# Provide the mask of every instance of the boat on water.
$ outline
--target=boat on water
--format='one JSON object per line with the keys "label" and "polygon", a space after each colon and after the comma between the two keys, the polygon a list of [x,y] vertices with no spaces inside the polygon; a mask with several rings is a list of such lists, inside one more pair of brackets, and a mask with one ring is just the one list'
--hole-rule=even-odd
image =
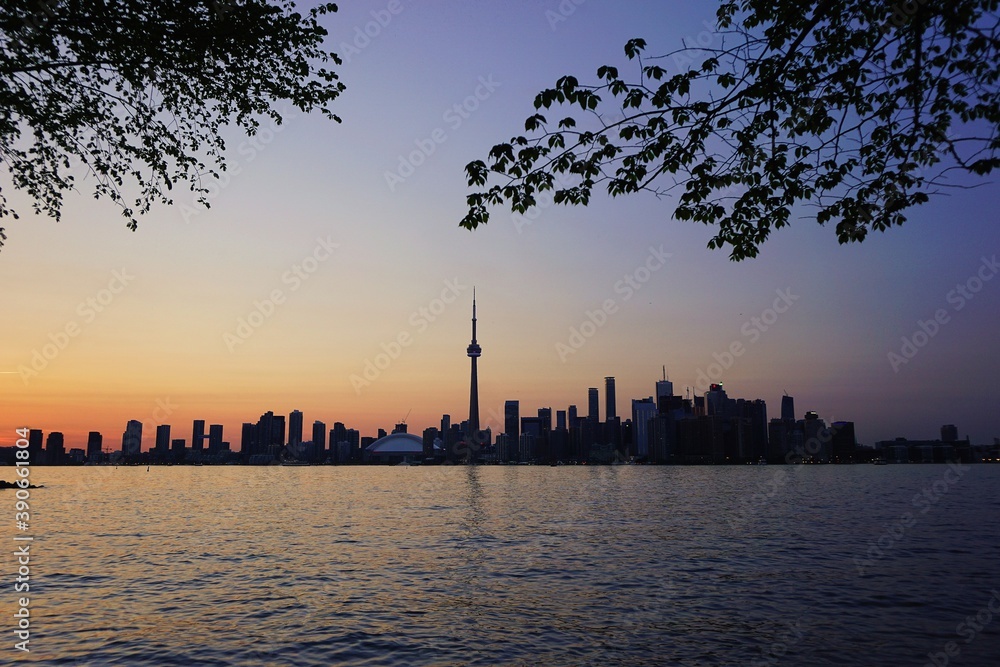
{"label": "boat on water", "polygon": [[874,465],[887,465],[887,463],[884,459],[878,458],[872,461],[873,466]]}
{"label": "boat on water", "polygon": [[308,461],[288,460],[280,462],[282,466],[307,466],[311,465]]}

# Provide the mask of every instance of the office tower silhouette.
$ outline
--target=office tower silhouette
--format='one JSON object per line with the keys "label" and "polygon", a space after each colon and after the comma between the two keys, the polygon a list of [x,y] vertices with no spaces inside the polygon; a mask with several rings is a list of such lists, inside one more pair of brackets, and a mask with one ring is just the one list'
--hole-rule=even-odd
{"label": "office tower silhouette", "polygon": [[191,449],[195,451],[200,451],[204,449],[205,429],[205,420],[194,420],[193,425],[192,434]]}
{"label": "office tower silhouette", "polygon": [[100,460],[102,454],[103,438],[102,433],[92,431],[88,433],[87,454],[88,461],[97,462]]}
{"label": "office tower silhouette", "polygon": [[223,425],[219,424],[214,424],[209,427],[208,443],[209,442],[208,450],[210,454],[216,454],[222,451],[223,447]]}
{"label": "office tower silhouette", "polygon": [[317,420],[313,423],[312,434],[312,440],[314,448],[314,461],[324,461],[326,453],[326,426],[324,422]]}
{"label": "office tower silhouette", "polygon": [[605,421],[610,422],[617,418],[615,390],[615,377],[605,377],[606,407]]}
{"label": "office tower silhouette", "polygon": [[171,426],[168,424],[161,424],[156,427],[154,451],[157,457],[161,459],[165,459],[169,453],[170,441],[170,436]]}
{"label": "office tower silhouette", "polygon": [[597,388],[588,388],[588,418],[595,423],[599,421],[599,396]]}
{"label": "office tower silhouette", "polygon": [[289,414],[288,429],[289,436],[287,445],[298,445],[302,443],[303,439],[303,413],[298,410],[294,410]]}
{"label": "office tower silhouette", "polygon": [[509,437],[509,442],[518,444],[520,435],[520,425],[519,400],[506,400],[504,406],[504,431]]}
{"label": "office tower silhouette", "polygon": [[137,456],[141,451],[142,423],[137,420],[131,420],[127,422],[126,429],[122,437],[122,455],[127,457],[130,456]]}
{"label": "office tower silhouette", "polygon": [[65,453],[64,438],[62,432],[50,432],[46,439],[46,454],[49,465],[60,465],[65,463]]}
{"label": "office tower silhouette", "polygon": [[790,421],[795,422],[794,398],[786,394],[782,396],[781,407],[781,421]]}

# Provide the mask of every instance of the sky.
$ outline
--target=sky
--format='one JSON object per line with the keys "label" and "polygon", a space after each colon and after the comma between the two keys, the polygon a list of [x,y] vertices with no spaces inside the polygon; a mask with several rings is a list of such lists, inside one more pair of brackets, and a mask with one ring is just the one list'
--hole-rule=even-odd
{"label": "sky", "polygon": [[313,421],[342,422],[368,436],[405,418],[412,433],[439,424],[442,413],[467,418],[472,292],[477,293],[481,422],[499,432],[505,400],[518,399],[524,416],[541,407],[586,409],[587,387],[599,387],[603,414],[605,376],[616,377],[618,415],[630,416],[630,399],[651,396],[664,368],[678,395],[720,380],[731,397],[767,400],[770,418],[778,415],[782,393],[794,396],[797,416],[814,409],[825,421],[852,420],[862,444],[895,437],[936,438],[944,423],[980,444],[999,436],[996,345],[1000,311],[996,183],[951,193],[913,211],[907,224],[854,245],[838,245],[834,229],[804,218],[773,234],[755,259],[733,263],[725,250],[706,249],[713,228],[670,219],[676,201],[643,194],[613,200],[599,193],[588,207],[543,206],[529,219],[497,207],[489,224],[471,232],[457,226],[465,211],[465,165],[522,131],[535,94],[567,73],[592,82],[600,64],[630,67],[621,47],[632,37],[645,37],[651,54],[710,39],[715,5],[677,2],[389,0],[346,4],[325,19],[330,46],[346,60],[339,70],[347,89],[334,106],[342,125],[315,115],[291,114],[280,127],[266,123],[256,139],[230,133],[226,179],[212,186],[209,211],[180,191],[173,207],[158,206],[130,233],[113,203],[92,200],[86,187],[67,195],[62,222],[33,215],[24,194],[8,194],[23,218],[5,222],[9,239],[0,255],[5,325],[0,350],[0,446],[12,445],[18,426],[64,432],[67,449],[85,446],[87,431],[102,431],[106,447],[118,447],[127,419],[144,421],[143,450],[152,447],[154,424],[171,423],[172,437],[189,439],[194,418],[225,425],[225,438],[238,450],[240,425],[267,412],[303,411],[307,433]]}

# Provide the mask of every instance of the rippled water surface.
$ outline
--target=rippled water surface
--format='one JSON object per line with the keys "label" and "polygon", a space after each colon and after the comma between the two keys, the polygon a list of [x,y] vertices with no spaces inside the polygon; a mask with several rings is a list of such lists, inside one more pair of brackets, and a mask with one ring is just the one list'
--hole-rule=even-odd
{"label": "rippled water surface", "polygon": [[[1000,665],[1000,615],[988,611],[992,593],[1000,590],[1000,466],[861,466],[610,467],[271,467],[35,468],[31,478],[47,487],[32,492],[31,654],[12,651],[13,621],[1,661],[101,665],[926,665],[937,652],[955,666]],[[3,618],[12,619],[14,558],[7,557]],[[1,491],[10,516],[1,529],[8,545],[13,535],[13,493]],[[959,655],[943,654],[950,641]]]}

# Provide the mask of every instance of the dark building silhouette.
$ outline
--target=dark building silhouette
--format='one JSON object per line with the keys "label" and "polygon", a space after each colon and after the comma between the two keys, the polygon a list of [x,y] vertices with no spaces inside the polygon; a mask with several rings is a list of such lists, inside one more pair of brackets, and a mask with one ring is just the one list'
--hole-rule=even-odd
{"label": "dark building silhouette", "polygon": [[504,432],[509,438],[510,442],[515,444],[519,441],[520,433],[519,423],[520,419],[519,401],[515,400],[506,400],[504,406]]}
{"label": "dark building silhouette", "polygon": [[786,394],[782,396],[781,407],[781,420],[795,422],[794,398]]}
{"label": "dark building silhouette", "polygon": [[264,464],[279,457],[285,442],[285,419],[283,415],[275,415],[271,410],[261,415],[256,424],[243,423],[241,438],[241,456],[246,463]]}
{"label": "dark building silhouette", "polygon": [[315,420],[312,429],[312,439],[314,450],[314,461],[319,462],[325,460],[326,454],[326,438],[327,432],[326,425],[323,421]]}
{"label": "dark building silhouette", "polygon": [[855,461],[857,446],[854,422],[838,421],[831,424],[831,461],[835,463],[850,463]]}
{"label": "dark building silhouette", "polygon": [[142,424],[139,420],[131,420],[127,422],[126,429],[122,437],[122,455],[127,458],[136,458],[141,452]]}
{"label": "dark building silhouette", "polygon": [[205,429],[205,420],[194,420],[193,424],[191,445],[191,449],[198,452],[202,451],[204,447]]}
{"label": "dark building silhouette", "polygon": [[289,414],[288,427],[288,444],[295,446],[300,445],[303,441],[303,413],[298,410],[294,410]]}
{"label": "dark building silhouette", "polygon": [[593,420],[595,423],[600,421],[599,416],[599,393],[597,388],[588,388],[588,418]]}
{"label": "dark building silhouette", "polygon": [[941,426],[941,441],[948,443],[958,441],[958,431],[956,426],[951,424]]}
{"label": "dark building silhouette", "polygon": [[172,439],[171,444],[171,459],[175,462],[182,462],[185,457],[185,440],[181,438],[182,439]]}
{"label": "dark building silhouette", "polygon": [[209,433],[208,438],[209,444],[208,448],[209,454],[217,454],[224,450],[223,435],[223,425],[218,424],[214,424],[209,426]]}
{"label": "dark building silhouette", "polygon": [[424,430],[422,436],[422,448],[424,458],[429,460],[434,457],[435,453],[434,446],[435,440],[439,439],[439,429],[435,427],[429,427]]}
{"label": "dark building silhouette", "polygon": [[93,462],[99,462],[102,457],[103,438],[101,433],[92,431],[88,433],[87,450],[87,460]]}
{"label": "dark building silhouette", "polygon": [[606,405],[605,420],[607,422],[612,422],[617,416],[615,388],[615,377],[606,377],[605,380]]}
{"label": "dark building silhouette", "polygon": [[42,463],[43,447],[43,431],[40,429],[30,429],[28,438],[29,444],[28,450],[29,452],[29,462],[34,463]]}
{"label": "dark building silhouette", "polygon": [[154,451],[155,458],[161,461],[166,460],[169,455],[171,426],[167,424],[161,424],[156,427]]}
{"label": "dark building silhouette", "polygon": [[50,432],[46,439],[46,456],[47,460],[50,465],[63,465],[66,461],[63,433],[59,432]]}

